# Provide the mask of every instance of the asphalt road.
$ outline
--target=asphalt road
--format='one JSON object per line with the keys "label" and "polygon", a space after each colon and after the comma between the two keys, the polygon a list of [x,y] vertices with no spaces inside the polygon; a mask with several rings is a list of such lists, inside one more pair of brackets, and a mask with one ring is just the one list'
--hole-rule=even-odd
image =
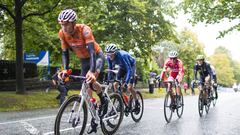
{"label": "asphalt road", "polygon": [[[203,117],[199,117],[198,110],[198,96],[184,96],[184,103],[185,103],[183,115],[181,119],[178,119],[176,113],[173,114],[172,120],[168,125],[164,119],[163,106],[163,99],[148,99],[144,101],[145,106],[143,115],[142,119],[139,123],[135,123],[131,118],[131,116],[125,117],[116,135],[183,135],[236,135],[240,135],[240,92],[235,93],[222,90],[219,94],[219,98],[215,107],[211,107],[209,113],[204,115]],[[53,130],[54,122],[57,111],[57,109],[46,109],[42,110],[38,110],[25,112],[14,112],[0,113],[0,135],[29,135],[33,134],[42,135],[53,135]],[[102,133],[99,127],[97,134],[101,135]]]}

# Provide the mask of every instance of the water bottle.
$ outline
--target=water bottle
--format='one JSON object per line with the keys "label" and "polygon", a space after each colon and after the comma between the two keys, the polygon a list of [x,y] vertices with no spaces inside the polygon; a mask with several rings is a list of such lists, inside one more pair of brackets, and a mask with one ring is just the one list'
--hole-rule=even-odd
{"label": "water bottle", "polygon": [[90,97],[90,108],[92,111],[94,116],[96,116],[96,111],[97,105],[96,98],[92,97],[91,99]]}

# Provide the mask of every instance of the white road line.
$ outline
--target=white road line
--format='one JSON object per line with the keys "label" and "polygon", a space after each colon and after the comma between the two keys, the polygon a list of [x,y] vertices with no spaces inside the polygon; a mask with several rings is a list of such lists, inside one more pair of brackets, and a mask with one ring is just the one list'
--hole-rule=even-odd
{"label": "white road line", "polygon": [[40,135],[40,131],[37,129],[32,125],[27,122],[23,121],[24,122],[20,122],[27,131],[32,135]]}
{"label": "white road line", "polygon": [[[69,130],[73,130],[75,128],[68,128],[60,130],[60,132],[69,131]],[[55,133],[52,131],[50,132],[44,133],[41,135],[50,135]],[[74,127],[76,128],[80,128],[82,126],[76,126],[78,127]],[[90,126],[90,124],[87,124],[86,127]],[[98,127],[99,129],[99,126]],[[85,130],[86,130],[86,129],[85,128]]]}
{"label": "white road line", "polygon": [[4,122],[0,123],[0,125],[10,124],[22,122],[27,121],[31,121],[35,120],[44,119],[53,118],[57,116],[55,115],[51,115],[53,116],[39,117],[30,119],[26,119],[15,121]]}

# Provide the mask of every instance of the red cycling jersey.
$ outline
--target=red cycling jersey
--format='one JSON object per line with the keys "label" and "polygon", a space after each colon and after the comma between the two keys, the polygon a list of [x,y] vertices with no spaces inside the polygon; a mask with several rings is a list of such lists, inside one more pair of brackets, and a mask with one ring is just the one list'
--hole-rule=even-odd
{"label": "red cycling jersey", "polygon": [[178,58],[175,64],[173,63],[173,59],[172,61],[169,57],[165,62],[163,70],[161,74],[161,78],[163,78],[165,75],[165,73],[169,67],[171,69],[169,77],[171,77],[175,79],[177,78],[178,75],[178,78],[182,80],[184,75],[184,70],[182,61],[179,59]]}

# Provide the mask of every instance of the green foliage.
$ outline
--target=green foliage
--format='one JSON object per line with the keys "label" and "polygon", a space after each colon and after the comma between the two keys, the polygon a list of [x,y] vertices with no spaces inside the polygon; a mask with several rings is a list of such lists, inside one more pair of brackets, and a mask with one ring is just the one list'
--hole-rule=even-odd
{"label": "green foliage", "polygon": [[38,78],[41,80],[49,80],[47,79],[51,77],[49,76],[48,75],[48,67],[46,66],[38,66],[37,69],[38,74]]}
{"label": "green foliage", "polygon": [[[230,22],[239,18],[240,14],[240,2],[237,0],[184,0],[182,3],[182,7],[185,12],[186,13],[190,13],[192,16],[193,17],[189,20],[194,24],[195,24],[199,22],[203,22],[207,24],[212,24],[219,23],[222,21],[227,20]],[[238,22],[237,24],[222,32],[220,32],[220,37],[222,37],[229,32],[235,30],[240,30],[240,23]]]}
{"label": "green foliage", "polygon": [[234,77],[233,70],[234,70],[231,65],[231,62],[226,54],[214,54],[214,55],[210,57],[211,64],[214,66],[217,74],[218,83],[221,85],[226,86],[232,86],[233,82],[235,82]]}
{"label": "green foliage", "polygon": [[[89,25],[92,29],[96,40],[101,46],[104,51],[105,43],[113,42],[119,44],[121,48],[127,51],[132,50],[134,53],[135,57],[141,59],[139,65],[148,65],[146,63],[151,55],[151,46],[164,39],[175,39],[174,32],[174,24],[165,18],[166,16],[174,18],[177,12],[173,0],[165,0],[161,1],[149,0],[93,0],[89,1],[79,0],[70,0],[68,1],[61,1],[53,11],[45,15],[33,16],[26,18],[23,23],[23,48],[25,52],[38,52],[41,50],[46,50],[50,51],[51,60],[51,64],[59,66],[61,65],[61,49],[58,34],[60,27],[57,21],[58,15],[62,9],[68,8],[72,8],[76,10],[78,17],[77,22]],[[13,39],[14,35],[14,25],[13,20],[9,14],[0,10],[0,14],[4,14],[4,17],[0,17],[0,24],[3,24],[0,34],[3,33],[3,37],[1,37],[3,44],[3,52],[0,54],[2,59],[15,59],[15,44]],[[31,13],[32,13],[45,11],[54,5],[58,0],[46,0],[44,1],[26,1],[22,10],[23,17]],[[14,2],[5,0],[0,0],[0,4],[6,4],[10,11],[14,13]],[[80,67],[79,59],[70,54],[71,56],[70,61],[71,67]],[[140,72],[148,68],[148,66],[139,67]]]}
{"label": "green foliage", "polygon": [[239,85],[240,82],[240,71],[239,73],[240,69],[240,62],[236,61],[232,61],[232,65],[233,69],[234,78]]}
{"label": "green foliage", "polygon": [[[237,61],[232,59],[231,54],[231,52],[229,50],[222,46],[219,46],[219,47],[215,49],[213,57],[212,55],[210,61],[214,63],[213,64],[218,70],[217,74],[218,78],[223,78],[221,83],[225,82],[224,84],[224,85],[228,86],[232,86],[234,82],[240,83],[240,72],[239,74],[240,68],[240,63]],[[219,74],[218,72],[220,72],[220,76]],[[227,79],[229,80],[225,80],[226,79]],[[228,81],[226,82],[224,81]],[[222,59],[224,60],[221,60]],[[214,65],[215,64],[217,65]],[[218,66],[220,67],[217,67]],[[225,73],[222,73],[223,72]]]}
{"label": "green foliage", "polygon": [[191,79],[193,79],[193,67],[195,63],[196,59],[196,56],[200,54],[204,54],[203,48],[204,46],[198,40],[197,35],[190,31],[191,30],[185,29],[180,33],[179,38],[180,42],[179,49],[179,57],[183,62],[185,71],[185,75],[184,76],[186,81],[190,84]]}

